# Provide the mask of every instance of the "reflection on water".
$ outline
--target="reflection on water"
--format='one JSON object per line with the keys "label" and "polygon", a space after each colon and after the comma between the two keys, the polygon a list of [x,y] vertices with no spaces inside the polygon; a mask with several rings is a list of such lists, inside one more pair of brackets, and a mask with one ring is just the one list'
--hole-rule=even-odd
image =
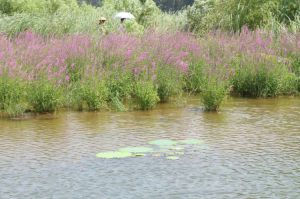
{"label": "reflection on water", "polygon": [[[207,113],[203,112],[198,100],[194,99],[189,101],[186,107],[176,108],[167,105],[163,105],[155,110],[146,112],[96,113],[87,113],[67,112],[59,113],[53,117],[38,117],[19,121],[0,120],[0,198],[104,198],[229,198],[300,198],[300,98],[277,98],[260,100],[228,99],[220,113]],[[192,138],[203,140],[208,147],[196,152],[191,151],[182,156],[177,160],[171,160],[161,157],[153,157],[149,156],[136,158],[114,159],[105,159],[95,158],[97,153],[130,146],[145,146],[150,140],[163,139],[183,140]]]}

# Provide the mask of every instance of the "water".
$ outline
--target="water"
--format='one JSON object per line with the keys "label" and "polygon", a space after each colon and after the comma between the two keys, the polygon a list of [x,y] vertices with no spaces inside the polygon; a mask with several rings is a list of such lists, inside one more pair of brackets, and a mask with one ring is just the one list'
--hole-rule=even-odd
{"label": "water", "polygon": [[[175,108],[169,105],[163,105],[155,110],[147,112],[101,113],[89,113],[63,112],[53,116],[44,116],[14,121],[2,119],[0,123],[0,199],[13,198],[19,199],[44,198],[66,199],[73,198],[122,199],[133,198],[146,199],[162,198],[166,199],[193,198],[300,198],[300,98],[278,98],[261,100],[229,99],[220,113],[204,113],[197,99],[190,100],[184,108]],[[207,147],[197,151],[191,150],[177,160],[168,160],[163,157],[154,157],[150,156],[134,158],[116,159],[104,159],[96,158],[96,153],[131,146],[147,146],[147,142],[161,138],[177,140],[195,138],[203,140]]]}

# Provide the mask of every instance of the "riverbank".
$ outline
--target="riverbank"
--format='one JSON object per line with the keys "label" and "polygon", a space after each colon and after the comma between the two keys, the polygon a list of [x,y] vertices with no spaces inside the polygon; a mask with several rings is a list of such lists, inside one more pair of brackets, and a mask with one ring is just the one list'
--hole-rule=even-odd
{"label": "riverbank", "polygon": [[282,95],[296,95],[300,89],[300,64],[299,55],[300,49],[299,34],[282,34],[276,37],[270,33],[259,31],[250,31],[246,28],[239,34],[232,34],[221,32],[216,32],[201,38],[197,38],[189,33],[180,32],[174,33],[168,33],[148,32],[142,35],[124,34],[110,34],[100,39],[96,39],[88,35],[69,35],[62,37],[45,37],[29,32],[25,32],[12,39],[1,34],[0,39],[0,111],[9,116],[17,116],[25,112],[50,113],[62,108],[91,111],[110,110],[124,111],[135,109],[148,110],[153,108],[159,103],[165,103],[180,99],[180,96],[188,94],[199,94],[206,111],[218,111],[224,98],[228,95],[236,95],[244,97],[257,98],[274,97]]}

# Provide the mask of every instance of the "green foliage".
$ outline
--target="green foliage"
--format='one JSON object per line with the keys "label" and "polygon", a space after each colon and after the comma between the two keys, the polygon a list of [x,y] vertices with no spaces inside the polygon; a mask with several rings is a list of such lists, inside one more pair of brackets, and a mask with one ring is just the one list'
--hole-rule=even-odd
{"label": "green foliage", "polygon": [[276,23],[290,24],[297,19],[300,11],[300,3],[296,0],[263,0],[265,1],[257,0],[229,0],[225,1],[217,0],[196,0],[192,6],[188,8],[187,17],[189,26],[191,30],[200,33],[204,33],[219,28],[231,31],[240,31],[243,26],[247,26],[252,30],[263,27],[270,24],[270,22],[275,20]]}
{"label": "green foliage", "polygon": [[136,21],[130,20],[126,20],[124,24],[125,24],[125,28],[128,33],[131,33],[140,35],[144,33],[144,28],[141,24],[140,26]]}
{"label": "green foliage", "polygon": [[140,108],[140,109],[145,110],[151,109],[159,102],[159,98],[156,90],[152,82],[148,81],[149,82],[142,82],[140,81],[136,83],[135,90],[135,94],[136,100]]}
{"label": "green foliage", "polygon": [[296,17],[296,16],[300,14],[300,1],[298,0],[279,0],[279,4],[278,9],[277,16],[280,22],[284,22],[284,23],[288,24],[293,21],[295,21]]}
{"label": "green foliage", "polygon": [[193,93],[198,93],[202,91],[205,80],[205,75],[203,71],[204,69],[204,62],[202,61],[193,61],[195,62],[191,62],[189,66],[189,72],[186,74],[185,79],[185,89]]}
{"label": "green foliage", "polygon": [[110,101],[113,108],[114,109],[118,111],[123,111],[127,110],[124,105],[123,102],[131,98],[132,95],[134,91],[134,81],[133,76],[130,72],[124,71],[125,72],[120,71],[116,70],[118,71],[113,71],[109,74],[106,77],[106,85],[108,89],[108,95],[109,101]]}
{"label": "green foliage", "polygon": [[179,95],[182,93],[183,84],[183,80],[182,76],[178,70],[167,66],[163,66],[158,69],[156,82],[158,87],[157,89],[159,97],[161,102],[168,102],[172,96]]}
{"label": "green foliage", "polygon": [[264,65],[260,66],[255,69],[251,64],[250,66],[246,66],[243,68],[239,68],[236,72],[232,79],[232,82],[235,92],[244,97],[272,97],[278,95],[280,88],[280,84],[279,77],[277,71],[273,70],[268,70]]}
{"label": "green foliage", "polygon": [[151,28],[153,28],[159,32],[167,32],[186,31],[187,29],[186,23],[187,24],[186,10],[183,10],[178,12],[170,14],[171,13],[166,13],[164,12],[160,14],[155,16],[152,21]]}
{"label": "green foliage", "polygon": [[73,88],[71,91],[71,100],[70,100],[75,107],[79,110],[84,110],[86,106],[89,111],[94,111],[99,110],[106,107],[108,98],[108,90],[106,86],[104,81],[102,81],[95,79],[89,79],[82,82],[74,83]]}
{"label": "green foliage", "polygon": [[267,23],[267,22],[272,16],[277,7],[277,2],[273,0],[267,0],[263,1],[257,0],[250,1],[246,0],[231,0],[225,7],[225,14],[230,18],[226,19],[228,24],[228,28],[234,31],[240,31],[243,26],[247,26],[252,30],[262,26]]}
{"label": "green foliage", "polygon": [[23,31],[28,30],[44,35],[58,35],[60,36],[71,33],[87,33],[91,34],[100,35],[104,27],[105,32],[113,32],[118,30],[119,24],[119,20],[109,20],[109,22],[102,26],[99,26],[98,19],[103,16],[107,18],[111,18],[111,17],[116,11],[110,9],[102,8],[96,8],[86,5],[82,5],[77,8],[64,7],[58,10],[54,13],[40,12],[42,13],[16,13],[11,16],[4,16],[0,17],[0,32],[4,32],[11,36],[14,36]]}
{"label": "green foliage", "polygon": [[70,8],[74,9],[78,7],[77,1],[75,0],[23,0],[0,0],[0,11],[3,13],[10,15],[14,13],[55,13],[57,10],[62,9]]}
{"label": "green foliage", "polygon": [[61,90],[58,86],[51,82],[44,80],[39,80],[29,84],[28,93],[28,101],[33,110],[34,111],[40,113],[44,113],[48,112],[51,113],[56,111],[60,104]]}
{"label": "green foliage", "polygon": [[24,84],[23,86],[19,80],[4,76],[0,76],[0,111],[2,110],[10,116],[16,116],[22,114],[25,110],[25,105],[24,98],[26,94]]}
{"label": "green foliage", "polygon": [[209,18],[210,14],[214,12],[213,11],[215,4],[215,0],[196,0],[193,5],[187,9],[187,17],[189,28],[190,30],[195,32],[202,33],[206,32],[210,28],[212,24],[210,23],[213,21],[209,20]]}
{"label": "green foliage", "polygon": [[295,55],[293,56],[292,57],[292,70],[295,75],[296,75],[297,83],[297,88],[300,93],[300,59],[299,55]]}
{"label": "green foliage", "polygon": [[133,92],[134,87],[133,84],[133,77],[131,73],[130,72],[112,71],[106,78],[106,82],[109,92],[109,98],[111,99],[115,97],[122,100],[123,99],[130,98]]}
{"label": "green foliage", "polygon": [[81,80],[83,76],[85,68],[88,62],[87,60],[79,57],[77,58],[71,59],[67,61],[67,74],[69,74],[70,80],[72,82],[76,82]]}
{"label": "green foliage", "polygon": [[280,86],[279,90],[280,94],[289,95],[293,94],[297,92],[299,88],[298,87],[298,80],[297,76],[294,73],[286,72],[282,74],[282,76],[280,80]]}
{"label": "green foliage", "polygon": [[204,86],[203,90],[201,93],[201,100],[204,106],[204,109],[207,111],[217,111],[219,108],[225,97],[227,93],[227,91],[226,86],[224,82],[219,82],[218,80],[212,79],[211,80],[207,80],[207,81]]}

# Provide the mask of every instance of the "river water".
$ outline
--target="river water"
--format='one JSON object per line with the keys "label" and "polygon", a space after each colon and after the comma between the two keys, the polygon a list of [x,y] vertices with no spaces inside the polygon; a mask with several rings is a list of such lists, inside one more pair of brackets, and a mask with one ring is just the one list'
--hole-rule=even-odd
{"label": "river water", "polygon": [[[162,105],[151,111],[90,113],[86,112],[60,112],[53,116],[42,116],[21,120],[12,120],[0,119],[0,199],[10,198],[23,199],[31,198],[79,199],[125,199],[129,198],[146,199],[162,198],[166,199],[215,198],[300,198],[300,98],[252,99],[227,99],[220,113],[207,113],[202,110],[198,99],[193,98],[183,107],[175,107],[171,105]],[[165,159],[164,155],[126,158],[118,159],[105,159],[97,158],[96,154],[100,152],[115,150],[121,147],[134,146],[149,146],[148,142],[157,139],[170,139],[174,140],[191,139],[198,139],[203,141],[205,147],[198,150],[186,149],[183,156],[176,160]]]}

